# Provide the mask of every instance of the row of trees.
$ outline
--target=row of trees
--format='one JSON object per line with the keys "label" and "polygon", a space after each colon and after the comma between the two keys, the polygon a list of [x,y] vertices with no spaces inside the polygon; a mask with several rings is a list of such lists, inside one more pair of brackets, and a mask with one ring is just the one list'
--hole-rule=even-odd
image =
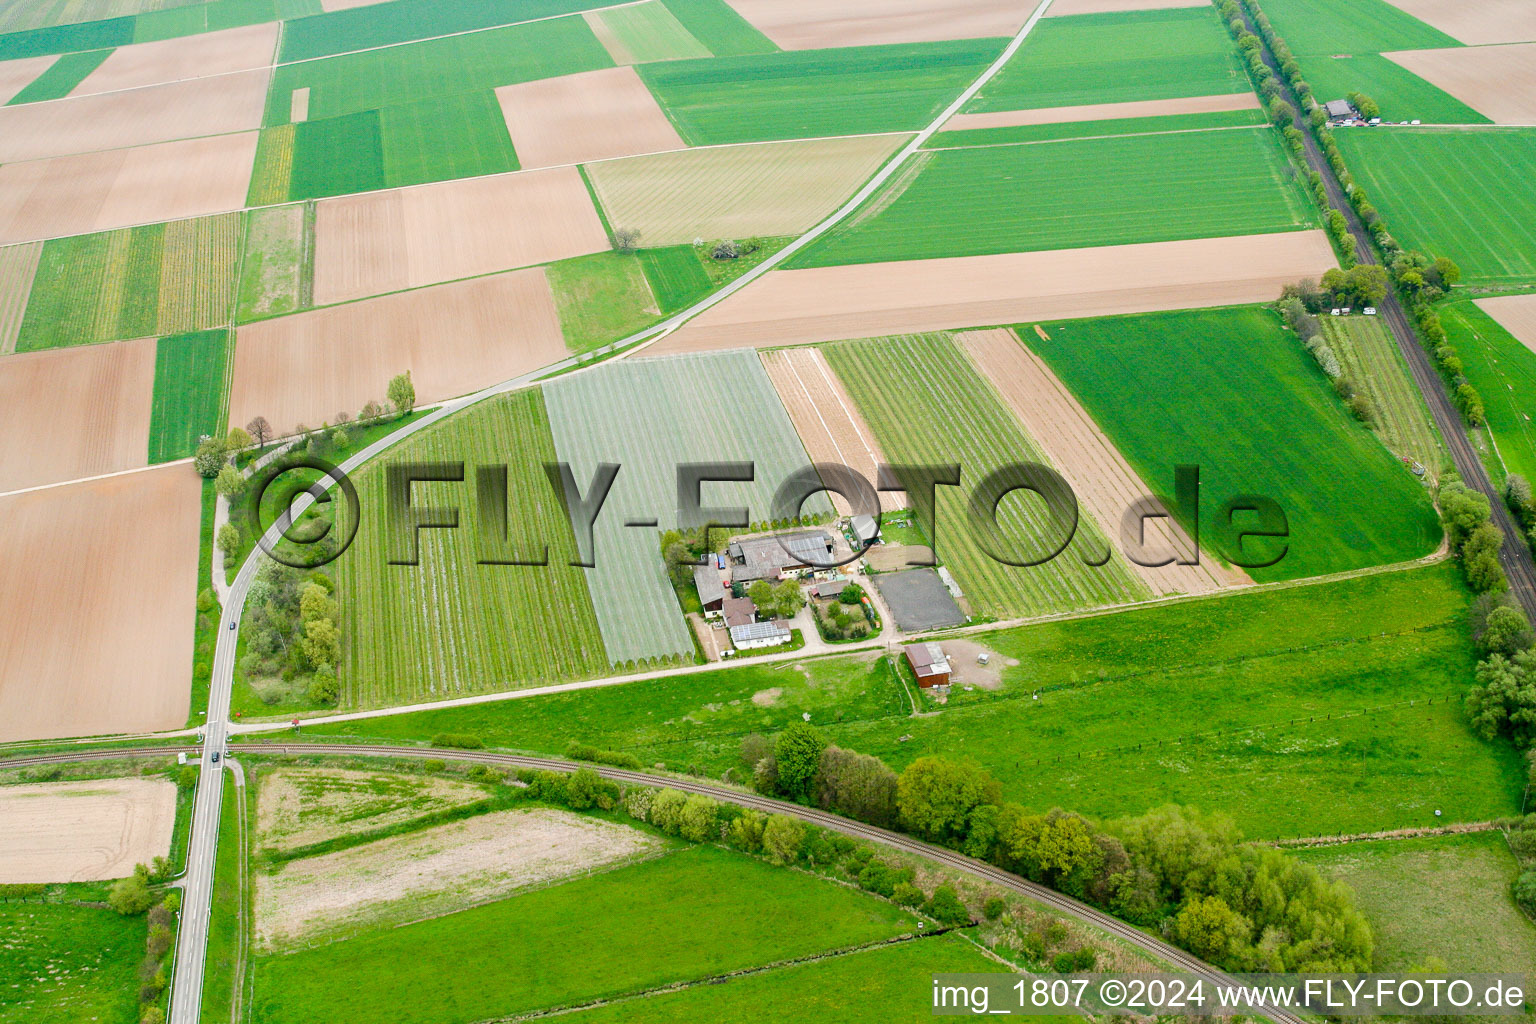
{"label": "row of trees", "polygon": [[1371,965],[1372,932],[1345,887],[1325,882],[1315,870],[1273,849],[1246,844],[1232,824],[1171,807],[1134,819],[1101,825],[1081,815],[1059,809],[1041,814],[1002,800],[1000,783],[978,765],[937,757],[919,758],[898,775],[876,758],[832,747],[809,724],[797,723],[771,739],[754,734],[743,739],[742,758],[759,789],[886,827],[894,827],[994,864],[1104,908],[1136,924],[1156,929],[1183,947],[1228,969],[1263,971],[1367,971]]}
{"label": "row of trees", "polygon": [[160,1004],[169,979],[167,955],[174,944],[176,914],[180,907],[180,892],[155,888],[169,878],[170,866],[161,858],[154,868],[143,864],[136,865],[133,875],[115,882],[109,892],[108,907],[124,916],[149,915],[145,953],[138,972],[139,982],[140,1024],[164,1024],[165,1014]]}
{"label": "row of trees", "polygon": [[1367,395],[1359,391],[1345,372],[1336,354],[1324,339],[1321,320],[1302,298],[1303,294],[1316,296],[1321,294],[1313,282],[1305,281],[1285,288],[1278,307],[1287,324],[1301,339],[1324,373],[1332,381],[1335,391],[1355,417],[1364,423],[1373,424],[1377,421],[1377,414],[1373,404]]}
{"label": "row of trees", "polygon": [[1520,526],[1532,551],[1536,554],[1536,501],[1533,497],[1532,485],[1523,475],[1511,474],[1506,478],[1505,496],[1506,502],[1515,520]]}

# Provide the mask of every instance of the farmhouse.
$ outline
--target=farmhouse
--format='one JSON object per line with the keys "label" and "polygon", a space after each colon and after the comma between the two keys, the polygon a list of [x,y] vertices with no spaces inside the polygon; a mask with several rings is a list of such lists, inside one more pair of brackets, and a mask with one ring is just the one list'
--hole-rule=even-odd
{"label": "farmhouse", "polygon": [[951,668],[947,657],[939,644],[930,642],[909,645],[904,648],[905,656],[915,675],[920,686],[925,688],[948,685],[950,680]]}
{"label": "farmhouse", "polygon": [[753,623],[756,619],[756,606],[750,598],[744,597],[727,597],[722,600],[722,611],[726,626],[732,628]]}
{"label": "farmhouse", "polygon": [[819,582],[810,589],[817,599],[828,599],[835,598],[841,595],[851,581],[846,579],[838,579]]}
{"label": "farmhouse", "polygon": [[1352,120],[1359,116],[1353,105],[1348,100],[1340,99],[1326,102],[1324,106],[1329,119],[1333,121],[1347,121]]}
{"label": "farmhouse", "polygon": [[703,610],[707,613],[721,611],[726,597],[726,589],[719,570],[715,567],[712,556],[709,564],[695,566],[693,570],[694,581]]}
{"label": "farmhouse", "polygon": [[738,649],[763,648],[777,646],[790,642],[792,637],[789,627],[782,622],[770,621],[766,622],[756,622],[730,627],[730,634],[733,645]]}
{"label": "farmhouse", "polygon": [[731,562],[731,579],[733,583],[749,583],[760,579],[777,580],[788,574],[829,567],[834,546],[833,538],[824,531],[814,530],[795,533],[743,539],[730,544],[728,552]]}

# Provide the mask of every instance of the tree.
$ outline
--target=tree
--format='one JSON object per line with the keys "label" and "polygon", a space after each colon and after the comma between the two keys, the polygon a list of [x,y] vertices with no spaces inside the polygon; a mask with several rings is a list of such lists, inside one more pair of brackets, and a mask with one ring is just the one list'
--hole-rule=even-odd
{"label": "tree", "polygon": [[1487,617],[1485,626],[1477,638],[1479,645],[1486,653],[1510,656],[1530,648],[1536,641],[1530,623],[1522,610],[1509,606],[1500,606],[1491,611]]}
{"label": "tree", "polygon": [[603,788],[603,779],[592,769],[583,767],[570,775],[567,781],[566,794],[566,802],[569,807],[578,810],[586,810],[596,805],[600,793]]}
{"label": "tree", "polygon": [[252,436],[245,430],[237,426],[231,428],[225,438],[225,444],[226,450],[232,452],[242,450],[251,446],[253,442]]}
{"label": "tree", "polygon": [[649,809],[649,821],[662,831],[675,834],[683,805],[687,802],[687,796],[678,790],[664,788],[653,796]]}
{"label": "tree", "polygon": [[1452,481],[1442,487],[1439,496],[1442,521],[1446,529],[1452,551],[1459,554],[1469,536],[1480,526],[1489,522],[1491,518],[1491,503],[1486,495],[1469,489],[1458,481]]}
{"label": "tree", "polygon": [[775,617],[780,618],[792,618],[806,602],[797,580],[790,579],[782,582],[773,588],[773,601]]}
{"label": "tree", "polygon": [[194,466],[199,475],[206,479],[215,479],[226,463],[226,454],[222,440],[205,436],[199,443],[194,453]]}
{"label": "tree", "polygon": [[1466,699],[1468,713],[1475,730],[1486,739],[1492,739],[1501,733],[1508,733],[1518,744],[1527,745],[1536,737],[1536,653],[1525,651],[1510,658],[1495,654],[1479,665],[1476,671],[1476,684],[1470,690]]}
{"label": "tree", "polygon": [[701,794],[695,794],[689,796],[680,810],[678,820],[678,833],[684,838],[694,842],[703,842],[707,840],[720,838],[717,822],[720,805],[714,800]]}
{"label": "tree", "polygon": [[339,614],[338,607],[325,587],[315,582],[309,582],[301,589],[299,602],[300,620],[306,623],[323,619],[335,620]]}
{"label": "tree", "polygon": [[1168,924],[1168,936],[1178,945],[1204,959],[1230,970],[1240,970],[1246,965],[1252,932],[1252,924],[1219,897],[1211,896],[1191,899]]}
{"label": "tree", "polygon": [[359,412],[359,420],[366,424],[370,424],[382,418],[386,410],[376,400],[368,400]]}
{"label": "tree", "polygon": [[762,840],[763,849],[775,864],[789,863],[797,858],[805,839],[805,828],[800,821],[785,815],[770,815],[764,828]]}
{"label": "tree", "polygon": [[138,865],[133,874],[113,884],[109,892],[108,903],[111,909],[124,916],[134,916],[145,913],[156,902],[149,888],[148,869],[143,865]]}
{"label": "tree", "polygon": [[396,376],[389,382],[386,393],[386,397],[398,414],[403,415],[415,407],[416,399],[416,394],[410,371],[406,372]]}
{"label": "tree", "polygon": [[1276,96],[1269,101],[1268,111],[1271,122],[1278,126],[1291,125],[1296,117],[1296,111],[1294,107],[1279,96]]}
{"label": "tree", "polygon": [[339,682],[334,667],[324,663],[316,668],[308,690],[308,697],[311,702],[318,704],[334,705],[340,698]]}
{"label": "tree", "polygon": [[217,545],[226,560],[234,558],[241,548],[242,538],[240,529],[232,523],[226,522],[220,526],[216,540]]}
{"label": "tree", "polygon": [[217,493],[232,502],[236,500],[244,490],[246,485],[246,478],[232,465],[226,464],[219,471],[215,479],[215,489]]}
{"label": "tree", "polygon": [[299,643],[299,647],[305,658],[313,666],[338,664],[340,657],[340,646],[339,633],[333,621],[326,618],[305,623],[303,636]]}
{"label": "tree", "polygon": [[810,798],[820,766],[823,751],[827,746],[827,742],[817,729],[804,722],[795,722],[776,737],[774,751],[779,786],[791,797],[798,800]]}
{"label": "tree", "polygon": [[632,253],[639,247],[642,232],[629,228],[616,228],[613,232],[613,247],[618,252],[627,254]]}
{"label": "tree", "polygon": [[1464,572],[1469,585],[1477,592],[1484,593],[1507,589],[1507,580],[1498,559],[1498,553],[1504,540],[1502,532],[1492,522],[1485,522],[1471,532],[1461,549]]}
{"label": "tree", "polygon": [[953,887],[947,884],[938,886],[922,908],[924,912],[944,926],[958,926],[970,923],[971,918],[968,910],[959,899]]}
{"label": "tree", "polygon": [[255,441],[258,446],[264,448],[273,435],[271,426],[264,416],[257,415],[246,426],[246,431]]}
{"label": "tree", "polygon": [[822,808],[882,827],[888,827],[895,822],[897,775],[878,758],[828,746],[822,751],[816,790],[816,802]]}
{"label": "tree", "polygon": [[984,803],[998,803],[1000,796],[1000,785],[983,769],[972,763],[962,763],[935,756],[918,758],[902,772],[898,780],[897,803],[900,815],[910,831],[928,840],[952,844],[964,838],[972,809]]}
{"label": "tree", "polygon": [[746,596],[750,599],[761,614],[771,617],[775,601],[773,585],[766,580],[758,579],[748,586]]}
{"label": "tree", "polygon": [[1513,894],[1517,903],[1528,915],[1536,916],[1536,868],[1524,871],[1515,884]]}
{"label": "tree", "polygon": [[773,744],[765,735],[753,732],[743,737],[740,749],[741,764],[750,772],[754,770],[760,761],[772,754]]}
{"label": "tree", "polygon": [[1442,256],[1435,259],[1433,266],[1435,276],[1439,278],[1442,287],[1449,289],[1461,281],[1462,273],[1458,265],[1448,257]]}

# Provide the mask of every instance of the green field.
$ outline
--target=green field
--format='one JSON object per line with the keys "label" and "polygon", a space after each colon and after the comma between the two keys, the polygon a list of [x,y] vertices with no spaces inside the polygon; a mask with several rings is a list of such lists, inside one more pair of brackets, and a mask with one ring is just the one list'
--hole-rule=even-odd
{"label": "green field", "polygon": [[[319,198],[381,189],[386,187],[381,119],[378,110],[369,110],[358,113],[303,122],[293,126],[289,188],[277,201]],[[262,164],[262,154],[258,151],[257,164]],[[271,132],[263,131],[262,143]]]}
{"label": "green field", "polygon": [[[1367,429],[1350,417],[1305,349],[1283,330],[1276,314],[1256,306],[1046,324],[1047,341],[1032,330],[1020,330],[1027,344],[1041,354],[1147,483],[1161,494],[1171,491],[1176,464],[1201,467],[1201,545],[1234,555],[1236,543],[1222,508],[1238,495],[1260,495],[1280,503],[1289,523],[1288,552],[1275,566],[1248,570],[1256,580],[1293,579],[1418,558],[1433,551],[1441,537],[1438,520],[1423,486]],[[1248,541],[1246,560],[1264,560],[1278,553],[1275,541]]]}
{"label": "green field", "polygon": [[1294,54],[1381,53],[1390,51],[1459,46],[1459,42],[1422,22],[1384,0],[1261,0],[1259,5]]}
{"label": "green field", "polygon": [[1506,473],[1516,473],[1536,482],[1536,427],[1531,417],[1536,408],[1536,355],[1471,301],[1451,303],[1438,308],[1450,341],[1463,359],[1466,375],[1482,396],[1486,407],[1487,428],[1497,446],[1496,464],[1505,471],[1494,475],[1497,481]]}
{"label": "green field", "polygon": [[1452,972],[1525,972],[1536,962],[1536,926],[1522,915],[1509,896],[1509,887],[1520,870],[1500,832],[1352,844],[1294,852],[1326,875],[1349,883],[1376,934],[1376,969],[1384,971],[1401,971],[1417,967],[1430,957],[1439,957]]}
{"label": "green field", "polygon": [[1378,208],[1401,245],[1454,259],[1463,271],[1463,284],[1508,284],[1536,282],[1536,190],[1489,186],[1530,180],[1536,173],[1536,129],[1396,129],[1385,131],[1342,131],[1336,135],[1350,170]]}
{"label": "green field", "polygon": [[934,153],[913,180],[895,179],[865,213],[849,218],[791,263],[802,267],[978,255],[1292,231],[1315,225],[1315,210],[1301,189],[1271,128],[1085,139],[1054,143],[945,150]]}
{"label": "green field", "polygon": [[[965,503],[971,491],[988,473],[1015,461],[1047,461],[991,387],[946,335],[916,335],[829,345],[823,350],[876,436],[886,457],[895,464],[961,464],[962,487],[938,487],[937,557],[952,570],[977,616],[1004,618],[1144,599],[1149,593],[1118,555],[1101,568],[1083,563],[1101,558],[1108,545],[1100,525],[1083,515],[1071,544],[1059,557],[1043,565],[1022,568],[1005,565],[988,556],[969,526]],[[1010,498],[999,507],[999,521],[1006,536],[1028,550],[1038,550],[1047,521],[1042,502]]]}
{"label": "green field", "polygon": [[925,148],[932,149],[1039,142],[1107,136],[1139,135],[1263,125],[1267,122],[1264,113],[1255,109],[1072,122],[1004,127],[945,130],[933,136]]}
{"label": "green field", "polygon": [[1011,60],[966,108],[968,112],[998,111],[1164,99],[1243,92],[1250,88],[1231,41],[1214,8],[1203,7],[1052,18],[1041,21]]}
{"label": "green field", "polygon": [[641,261],[636,255],[605,252],[560,261],[547,267],[546,272],[555,300],[567,347],[573,352],[585,352],[620,340],[656,321],[661,316]]}
{"label": "green field", "polygon": [[777,52],[778,48],[771,41],[737,13],[723,0],[663,0],[666,6],[688,31],[718,57],[737,56]]}
{"label": "green field", "polygon": [[398,1024],[455,1024],[546,1008],[570,1005],[915,932],[917,919],[894,905],[798,872],[789,871],[706,845],[408,926],[373,930],[347,940],[283,956],[257,958],[250,1020],[255,1024],[372,1024],[386,1018]]}
{"label": "green field", "polygon": [[135,1024],[139,1017],[137,969],[145,954],[146,923],[144,917],[126,918],[102,907],[0,902],[0,975],[0,1021],[4,1024],[77,1024],[82,1021],[97,1021],[101,1024]]}
{"label": "green field", "polygon": [[1000,39],[815,50],[641,65],[637,70],[689,145],[702,145],[915,130],[924,126],[985,70],[1005,44]]}
{"label": "green field", "polygon": [[1327,342],[1336,354],[1346,375],[1372,402],[1376,415],[1373,428],[1387,448],[1399,457],[1417,461],[1434,478],[1438,477],[1445,456],[1444,447],[1423,398],[1413,381],[1408,366],[1382,318],[1361,316],[1339,317],[1324,316],[1322,321]]}
{"label": "green field", "polygon": [[232,775],[224,776],[219,829],[201,1004],[201,1019],[208,1021],[233,1020],[232,1006],[242,974],[239,963],[243,941],[242,926],[249,928],[249,918],[242,921],[241,914],[248,911],[250,897],[244,886],[239,838],[241,826],[237,793]]}
{"label": "green field", "polygon": [[1376,100],[1386,121],[1420,120],[1433,124],[1489,124],[1489,119],[1437,87],[1384,56],[1377,54],[1357,54],[1346,57],[1320,54],[1299,59],[1304,77],[1320,101],[1343,98],[1357,90]]}
{"label": "green field", "polygon": [[97,50],[63,55],[9,101],[9,105],[19,104],[63,98],[79,85],[84,78],[99,67],[113,51],[109,50]]}
{"label": "green field", "polygon": [[[338,600],[345,612],[346,635],[340,675],[345,703],[368,706],[510,688],[601,674],[608,667],[581,571],[570,567],[571,539],[560,501],[545,477],[542,464],[555,458],[539,391],[524,391],[493,402],[417,435],[385,461],[371,465],[355,476],[365,514],[355,542],[335,564]],[[391,565],[385,523],[385,467],[392,462],[466,460],[466,482],[417,484],[413,490],[417,504],[447,504],[462,508],[459,530],[421,530],[419,566]],[[477,508],[475,467],[481,465],[508,465],[508,545],[527,558],[548,544],[548,567],[480,564],[479,526],[493,524],[493,508]]]}
{"label": "green field", "polygon": [[612,9],[600,15],[602,22],[627,53],[634,64],[660,60],[686,59],[712,56],[711,51],[684,26],[661,0],[649,0],[646,2]]}
{"label": "green field", "polygon": [[763,1021],[765,1008],[771,1007],[775,1018],[805,1024],[890,1024],[897,1021],[926,1022],[933,1018],[930,975],[937,973],[995,973],[1006,969],[958,934],[951,933],[916,942],[905,942],[802,965],[797,965],[635,1000],[619,1002],[575,1014],[570,1020],[583,1024],[754,1024]]}
{"label": "green field", "polygon": [[240,240],[239,215],[231,214],[49,240],[44,245],[18,341],[18,351],[182,333],[229,323]]}
{"label": "green field", "polygon": [[385,107],[379,111],[384,182],[389,188],[515,171],[519,166],[504,119],[493,91],[435,97],[418,103]]}
{"label": "green field", "polygon": [[389,3],[329,12],[289,23],[283,33],[279,63],[289,63],[463,33],[528,21],[543,19],[602,6],[597,0],[519,0],[514,9],[502,0],[459,0],[451,5],[434,0],[395,0]]}
{"label": "green field", "polygon": [[[1057,805],[1114,818],[1177,802],[1229,814],[1253,837],[1312,835],[1434,824],[1437,807],[1448,821],[1479,820],[1519,812],[1523,771],[1511,747],[1478,741],[1466,726],[1460,702],[1476,657],[1466,639],[1467,596],[1454,565],[1440,565],[1319,585],[1237,594],[1010,629],[970,638],[1018,665],[1004,668],[997,692],[955,690],[940,713],[911,718],[909,698],[892,670],[871,654],[717,670],[600,689],[308,728],[310,732],[395,741],[424,739],[442,731],[477,735],[490,745],[559,754],[571,739],[635,753],[644,762],[717,774],[736,764],[742,735],[774,732],[805,717],[840,746],[880,756],[898,770],[924,754],[968,755],[998,775],[1007,797],[1043,811]],[[1419,707],[1346,719],[1327,716],[1410,699]]]}
{"label": "green field", "polygon": [[[585,493],[599,463],[616,463],[622,467],[594,528],[595,567],[585,571],[609,661],[645,663],[649,658],[693,659],[694,642],[666,574],[657,531],[672,529],[678,520],[678,467],[688,462],[752,461],[756,469],[752,483],[709,483],[702,487],[702,505],[748,508],[751,523],[769,520],[774,492],[792,473],[810,461],[755,351],[737,350],[713,354],[612,362],[590,372],[558,378],[544,387],[556,451]],[[829,502],[807,501],[806,513],[830,512]],[[630,520],[656,520],[655,529],[623,525]]]}
{"label": "green field", "polygon": [[71,25],[53,26],[14,32],[0,35],[0,61],[43,55],[83,51],[120,46],[134,41],[134,18],[123,17]]}
{"label": "green field", "polygon": [[688,307],[708,293],[713,286],[692,245],[679,245],[662,248],[641,250],[638,254],[644,273],[662,313],[668,315]]}
{"label": "green field", "polygon": [[154,393],[149,435],[149,460],[151,464],[192,457],[201,437],[221,434],[225,417],[225,399],[233,337],[227,328],[216,329],[165,337],[157,342]]}
{"label": "green field", "polygon": [[297,311],[307,305],[307,296],[312,296],[313,256],[311,212],[301,204],[247,211],[246,244],[237,296],[236,323],[244,323]]}

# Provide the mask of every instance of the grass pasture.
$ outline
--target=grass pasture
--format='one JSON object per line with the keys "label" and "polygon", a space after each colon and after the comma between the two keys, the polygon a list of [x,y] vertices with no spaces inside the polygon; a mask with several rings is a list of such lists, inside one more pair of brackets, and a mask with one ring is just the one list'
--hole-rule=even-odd
{"label": "grass pasture", "polygon": [[154,394],[149,432],[149,463],[157,463],[192,457],[202,435],[214,436],[223,433],[232,332],[225,327],[161,338],[157,343]]}
{"label": "grass pasture", "polygon": [[[572,555],[570,530],[559,499],[545,477],[542,464],[555,458],[540,392],[527,390],[487,404],[419,435],[382,463],[369,466],[356,476],[365,515],[355,542],[334,566],[346,631],[340,675],[346,704],[373,706],[601,675],[608,667],[582,572],[567,565]],[[416,503],[461,507],[460,529],[421,531],[419,565],[388,565],[389,543],[385,527],[385,466],[396,461],[431,461],[435,459],[466,460],[466,482],[416,484]],[[475,468],[480,465],[508,465],[508,545],[527,555],[548,544],[548,567],[479,564],[478,524],[493,522],[494,506],[480,510],[475,501]]]}
{"label": "grass pasture", "polygon": [[0,949],[0,1021],[4,1024],[76,1024],[81,1021],[96,1021],[102,1024],[134,1024],[138,1019],[138,967],[144,956],[147,926],[143,917],[126,918],[101,906],[80,906],[55,903],[4,903],[0,903],[0,933],[6,937]]}
{"label": "grass pasture", "polygon": [[[739,350],[705,355],[627,360],[551,381],[544,390],[558,458],[569,463],[584,493],[598,464],[615,462],[622,467],[594,528],[594,567],[585,571],[609,661],[643,663],[652,658],[693,658],[694,643],[665,572],[657,530],[673,529],[677,515],[677,466],[694,462],[753,461],[756,476],[752,482],[704,484],[702,502],[706,506],[747,507],[753,524],[770,520],[773,494],[783,481],[810,461],[755,351]],[[816,499],[806,504],[806,513],[830,512],[830,503]],[[655,528],[624,526],[631,520],[655,520]]]}
{"label": "grass pasture", "polygon": [[1495,480],[1514,472],[1536,481],[1536,425],[1531,418],[1536,411],[1536,355],[1510,334],[1503,326],[1470,301],[1452,303],[1439,307],[1442,322],[1463,360],[1466,375],[1484,398],[1488,431],[1497,448]]}
{"label": "grass pasture", "polygon": [[634,254],[602,252],[560,261],[546,268],[567,346],[573,352],[585,352],[622,339],[656,321],[660,313],[641,260]]}
{"label": "grass pasture", "polygon": [[[694,847],[659,858],[404,927],[372,930],[346,940],[282,956],[256,959],[252,1024],[370,1024],[386,1017],[401,1024],[453,1024],[584,1002],[914,932],[917,920],[900,908],[858,892],[711,847]],[[487,941],[487,936],[535,935],[548,941]],[[580,955],[550,955],[552,950],[578,950]],[[468,961],[478,965],[472,973],[459,969]],[[600,939],[589,929],[600,921]]]}
{"label": "grass pasture", "polygon": [[1264,0],[1263,10],[1278,33],[1284,38],[1295,55],[1380,52],[1460,46],[1458,41],[1411,16],[1386,0]]}
{"label": "grass pasture", "polygon": [[1265,115],[1259,109],[1249,109],[1086,121],[1072,121],[1048,124],[945,130],[932,137],[925,148],[937,149],[1065,140],[1106,136],[1145,135],[1222,128],[1255,127],[1266,123]]}
{"label": "grass pasture", "polygon": [[[1275,313],[1255,306],[1045,324],[1045,338],[1031,328],[1018,331],[1028,345],[1041,355],[1147,483],[1162,494],[1171,489],[1176,464],[1200,466],[1202,544],[1233,553],[1235,532],[1222,515],[1224,503],[1240,494],[1264,495],[1279,503],[1289,520],[1287,551],[1278,565],[1248,570],[1255,580],[1293,579],[1418,558],[1435,550],[1442,532],[1423,485],[1364,427],[1349,416],[1304,348],[1284,332]],[[1263,538],[1245,545],[1248,559],[1273,558],[1279,549]]]}
{"label": "grass pasture", "polygon": [[1381,109],[1383,119],[1391,121],[1420,120],[1432,124],[1490,124],[1491,120],[1434,85],[1381,54],[1362,53],[1347,56],[1323,54],[1299,58],[1304,77],[1318,97],[1328,99],[1342,98],[1355,91],[1362,92],[1376,100]]}
{"label": "grass pasture", "polygon": [[1248,91],[1250,84],[1237,61],[1235,49],[1216,11],[1208,6],[1053,18],[1042,21],[1007,65],[981,91],[967,107],[967,112],[1001,111],[1213,95]]}
{"label": "grass pasture", "polygon": [[187,332],[229,323],[240,240],[240,215],[230,214],[50,240],[44,244],[17,347],[21,351]]}
{"label": "grass pasture", "polygon": [[[1011,461],[1045,462],[1042,452],[947,335],[923,335],[833,344],[822,351],[860,409],[888,459],[897,464],[961,464],[962,487],[939,487],[936,550],[939,560],[951,568],[977,616],[1004,618],[1131,601],[1148,596],[1146,590],[1118,555],[1102,568],[1083,564],[1101,557],[1107,546],[1100,524],[1081,518],[1077,535],[1062,556],[1044,565],[1024,569],[1005,565],[988,556],[968,526],[964,500],[985,475]],[[1005,535],[1033,551],[1046,524],[1042,505],[1010,497],[998,510]]]}
{"label": "grass pasture", "polygon": [[711,290],[712,284],[692,245],[676,245],[668,247],[642,250],[638,254],[644,274],[662,314],[669,315],[691,305]]}
{"label": "grass pasture", "polygon": [[1515,907],[1508,890],[1520,870],[1500,832],[1357,843],[1294,852],[1327,876],[1348,883],[1376,933],[1376,967],[1383,971],[1403,971],[1417,967],[1429,956],[1439,957],[1452,972],[1521,972],[1536,961],[1536,926]]}
{"label": "grass pasture", "polygon": [[712,56],[711,50],[690,33],[661,0],[648,0],[642,3],[587,14],[587,21],[617,63],[634,64],[660,60],[686,59]]}
{"label": "grass pasture", "polygon": [[637,69],[688,145],[706,145],[919,130],[981,73],[1003,48],[1003,40],[960,41],[788,52],[642,65]]}
{"label": "grass pasture", "polygon": [[312,292],[313,263],[308,210],[303,204],[249,210],[246,214],[246,246],[237,296],[236,323],[244,323],[297,311],[306,305],[306,293]]}
{"label": "grass pasture", "polygon": [[[570,739],[634,753],[644,762],[715,775],[737,764],[742,735],[775,732],[805,716],[839,746],[880,756],[898,770],[922,755],[965,753],[997,775],[1007,797],[1043,811],[1057,805],[1111,818],[1178,801],[1232,816],[1250,835],[1268,838],[1432,825],[1436,807],[1451,821],[1476,821],[1519,812],[1523,774],[1516,751],[1472,736],[1460,705],[1475,657],[1466,639],[1468,598],[1454,565],[1442,564],[1303,587],[1237,593],[972,635],[1004,667],[997,692],[956,689],[939,713],[912,718],[909,697],[885,661],[869,654],[730,668],[606,688],[308,728],[315,732],[388,741],[419,740],[444,731],[478,735],[487,745],[559,754]],[[1339,713],[1412,699],[1417,707],[1342,719]]]}
{"label": "grass pasture", "polygon": [[1521,285],[1536,281],[1536,190],[1488,186],[1529,180],[1536,174],[1536,129],[1400,129],[1383,131],[1340,131],[1336,139],[1353,174],[1380,210],[1401,245],[1454,259],[1462,270],[1464,284]]}
{"label": "grass pasture", "polygon": [[1445,457],[1442,441],[1400,351],[1381,318],[1357,316],[1335,318],[1327,315],[1322,319],[1326,340],[1339,358],[1347,376],[1369,396],[1379,417],[1373,427],[1387,448],[1401,458],[1413,459],[1426,468],[1432,477],[1437,477]]}
{"label": "grass pasture", "polygon": [[911,182],[895,179],[865,213],[845,221],[793,262],[797,268],[1178,240],[1291,231],[1315,225],[1315,213],[1298,184],[1271,128],[1072,140],[1045,144],[938,150]]}

